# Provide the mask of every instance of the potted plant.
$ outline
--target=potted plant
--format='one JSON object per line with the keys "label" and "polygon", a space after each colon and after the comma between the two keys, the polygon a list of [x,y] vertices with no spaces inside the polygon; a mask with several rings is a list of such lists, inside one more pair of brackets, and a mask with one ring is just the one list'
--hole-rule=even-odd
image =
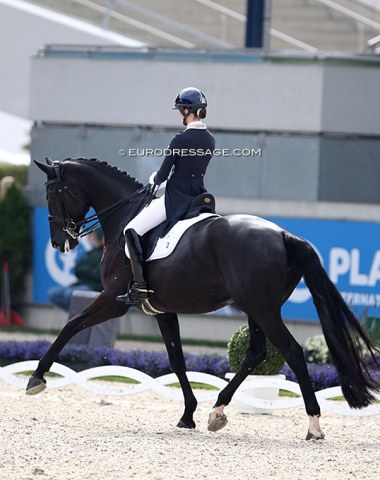
{"label": "potted plant", "polygon": [[[249,327],[243,324],[232,336],[228,344],[228,356],[231,372],[226,374],[226,379],[231,379],[239,369],[245,357],[249,344]],[[285,379],[284,375],[278,373],[284,365],[284,359],[278,350],[273,346],[271,342],[267,341],[267,357],[265,361],[260,363],[254,370],[252,375],[248,376],[245,382],[268,377],[269,375],[273,378]],[[279,393],[279,389],[275,387],[259,388],[254,387],[249,389],[244,389],[244,394],[267,400],[274,400],[278,398]],[[233,398],[233,403],[239,413],[264,414],[271,414],[271,410],[262,408],[254,407],[251,405]]]}

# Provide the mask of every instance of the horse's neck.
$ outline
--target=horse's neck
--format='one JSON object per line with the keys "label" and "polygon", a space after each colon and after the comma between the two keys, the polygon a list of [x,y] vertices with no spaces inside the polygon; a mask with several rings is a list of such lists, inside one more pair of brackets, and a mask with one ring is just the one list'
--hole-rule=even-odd
{"label": "horse's neck", "polygon": [[[113,237],[116,231],[117,232],[131,221],[138,212],[141,205],[141,198],[137,198],[129,202],[127,201],[120,206],[117,206],[113,211],[112,207],[113,203],[106,207],[106,212],[102,213],[102,209],[98,210],[94,209],[97,214],[103,229],[105,236],[108,237],[108,236]],[[127,198],[128,194],[123,197]]]}
{"label": "horse's neck", "polygon": [[92,187],[89,189],[90,203],[97,215],[99,215],[104,233],[107,234],[109,230],[113,231],[121,225],[126,224],[137,214],[141,201],[137,198],[113,210],[112,206],[116,204],[121,200],[130,196],[138,189],[138,186],[131,181],[129,182],[120,176],[115,176],[116,178],[109,176],[109,172],[105,172],[101,176],[97,171],[95,175],[88,175],[88,183]]}

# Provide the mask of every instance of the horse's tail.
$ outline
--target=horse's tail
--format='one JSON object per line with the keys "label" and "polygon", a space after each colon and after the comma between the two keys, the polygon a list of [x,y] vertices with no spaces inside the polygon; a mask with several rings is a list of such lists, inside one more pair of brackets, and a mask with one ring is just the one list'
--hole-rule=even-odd
{"label": "horse's tail", "polygon": [[365,360],[364,350],[368,348],[368,352],[374,359],[375,353],[380,353],[368,337],[360,323],[345,302],[337,289],[330,279],[322,266],[318,256],[310,244],[305,240],[289,233],[284,231],[283,237],[289,260],[303,274],[305,282],[312,295],[313,301],[320,319],[322,328],[332,360],[337,370],[343,394],[351,408],[364,408],[374,399],[373,391],[380,391],[380,383],[372,377]]}

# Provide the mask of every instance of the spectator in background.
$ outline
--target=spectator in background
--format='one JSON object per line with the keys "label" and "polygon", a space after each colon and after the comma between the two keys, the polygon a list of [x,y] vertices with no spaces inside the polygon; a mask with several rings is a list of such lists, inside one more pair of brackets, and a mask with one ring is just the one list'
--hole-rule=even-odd
{"label": "spectator in background", "polygon": [[68,312],[70,307],[71,299],[74,290],[98,291],[102,291],[103,288],[100,277],[100,263],[103,253],[103,248],[104,242],[102,229],[99,229],[89,234],[87,238],[92,247],[93,248],[82,255],[74,267],[74,273],[78,280],[77,282],[69,286],[58,286],[50,288],[48,292],[48,297],[51,303]]}

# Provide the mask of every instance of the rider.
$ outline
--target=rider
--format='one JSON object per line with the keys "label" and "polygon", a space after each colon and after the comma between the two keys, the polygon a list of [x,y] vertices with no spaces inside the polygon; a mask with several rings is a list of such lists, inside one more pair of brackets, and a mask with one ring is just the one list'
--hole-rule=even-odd
{"label": "rider", "polygon": [[148,288],[144,273],[144,262],[143,251],[140,237],[156,226],[165,221],[165,229],[162,236],[184,215],[192,200],[197,196],[206,192],[203,181],[205,173],[213,152],[215,145],[214,137],[208,130],[203,120],[206,116],[207,101],[203,92],[196,88],[190,87],[180,91],[175,100],[174,110],[178,108],[185,130],[175,135],[168,148],[168,152],[159,170],[150,176],[149,183],[154,186],[158,186],[167,179],[165,194],[161,197],[152,201],[149,205],[142,209],[138,215],[128,223],[124,229],[126,253],[128,251],[131,263],[133,278],[129,291],[124,295],[119,296],[116,298],[130,304],[134,304],[148,298],[153,291]]}

